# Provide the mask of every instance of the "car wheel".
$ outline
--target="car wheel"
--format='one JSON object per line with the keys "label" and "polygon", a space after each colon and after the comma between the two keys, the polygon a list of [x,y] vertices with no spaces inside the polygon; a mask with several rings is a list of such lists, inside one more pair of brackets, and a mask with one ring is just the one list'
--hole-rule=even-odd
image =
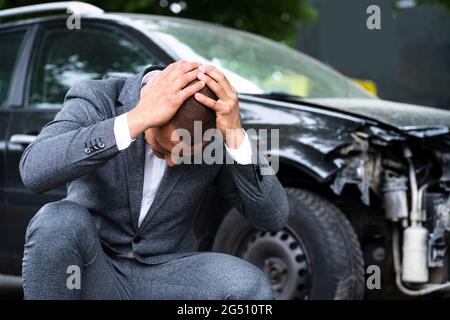
{"label": "car wheel", "polygon": [[288,188],[286,190],[289,201],[290,215],[288,223],[283,230],[276,232],[269,232],[258,230],[254,227],[234,209],[229,212],[221,224],[215,238],[213,250],[234,255],[244,259],[254,264],[264,271],[271,283],[276,299],[362,299],[364,292],[364,274],[362,253],[358,239],[350,223],[339,209],[321,196],[305,190]]}

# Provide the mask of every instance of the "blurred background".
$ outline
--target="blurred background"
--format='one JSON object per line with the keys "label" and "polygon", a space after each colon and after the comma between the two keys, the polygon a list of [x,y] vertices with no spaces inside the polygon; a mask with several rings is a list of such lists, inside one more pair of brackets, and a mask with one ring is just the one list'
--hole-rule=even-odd
{"label": "blurred background", "polygon": [[[98,0],[89,2],[111,12],[132,12],[174,16],[208,21],[259,34],[284,43],[310,55],[330,65],[342,73],[350,77],[371,92],[385,99],[450,109],[450,0],[254,0],[250,1],[234,0],[144,0],[113,1]],[[381,8],[381,30],[369,30],[366,26],[367,15],[366,8],[374,3]],[[34,1],[0,0],[1,9],[49,1]]]}

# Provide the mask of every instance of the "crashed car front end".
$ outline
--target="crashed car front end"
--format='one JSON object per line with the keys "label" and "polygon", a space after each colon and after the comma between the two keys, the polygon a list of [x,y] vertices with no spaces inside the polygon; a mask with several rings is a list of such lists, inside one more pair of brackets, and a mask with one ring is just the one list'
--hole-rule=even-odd
{"label": "crashed car front end", "polygon": [[339,149],[333,154],[334,161],[340,164],[340,169],[334,178],[330,186],[338,196],[349,183],[358,187],[363,204],[370,206],[372,201],[381,201],[386,219],[392,224],[392,251],[397,286],[404,294],[416,296],[449,289],[448,248],[450,229],[450,139],[447,127],[422,128],[418,127],[403,131],[384,130],[378,127],[371,126],[352,133],[353,143]]}
{"label": "crashed car front end", "polygon": [[294,186],[311,188],[328,198],[347,215],[358,235],[365,255],[365,265],[379,264],[384,275],[391,274],[392,281],[402,293],[411,296],[426,295],[435,292],[448,292],[450,288],[448,258],[448,248],[450,232],[450,138],[449,127],[444,123],[450,123],[450,112],[377,100],[358,100],[371,108],[357,110],[342,106],[351,106],[353,101],[333,99],[324,104],[316,100],[285,99],[271,102],[253,97],[244,97],[242,115],[247,127],[280,129],[279,149],[268,148],[270,154],[280,156],[280,162],[294,166],[318,184],[313,186],[293,172],[279,174],[284,184],[289,186],[292,181],[297,180]]}

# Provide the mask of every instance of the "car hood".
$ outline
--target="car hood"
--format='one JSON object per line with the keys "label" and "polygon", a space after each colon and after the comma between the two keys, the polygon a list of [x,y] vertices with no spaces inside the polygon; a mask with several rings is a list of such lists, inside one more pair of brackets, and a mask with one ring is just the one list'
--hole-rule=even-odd
{"label": "car hood", "polygon": [[303,99],[300,101],[312,104],[318,107],[322,106],[328,109],[332,109],[374,120],[394,127],[415,136],[421,137],[425,137],[448,134],[450,126],[450,111],[429,107],[394,102],[378,99],[359,99],[337,98],[311,98],[309,99]]}

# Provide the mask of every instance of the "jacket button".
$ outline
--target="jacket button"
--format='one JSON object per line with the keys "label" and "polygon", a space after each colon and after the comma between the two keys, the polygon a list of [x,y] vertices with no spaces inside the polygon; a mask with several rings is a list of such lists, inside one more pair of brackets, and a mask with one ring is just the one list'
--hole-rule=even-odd
{"label": "jacket button", "polygon": [[101,149],[105,148],[105,144],[101,142],[98,144],[98,145],[100,149]]}
{"label": "jacket button", "polygon": [[86,148],[85,151],[86,154],[89,155],[93,152],[92,151],[91,148]]}
{"label": "jacket button", "polygon": [[136,244],[142,241],[142,237],[138,235],[133,239],[133,243],[137,243]]}

